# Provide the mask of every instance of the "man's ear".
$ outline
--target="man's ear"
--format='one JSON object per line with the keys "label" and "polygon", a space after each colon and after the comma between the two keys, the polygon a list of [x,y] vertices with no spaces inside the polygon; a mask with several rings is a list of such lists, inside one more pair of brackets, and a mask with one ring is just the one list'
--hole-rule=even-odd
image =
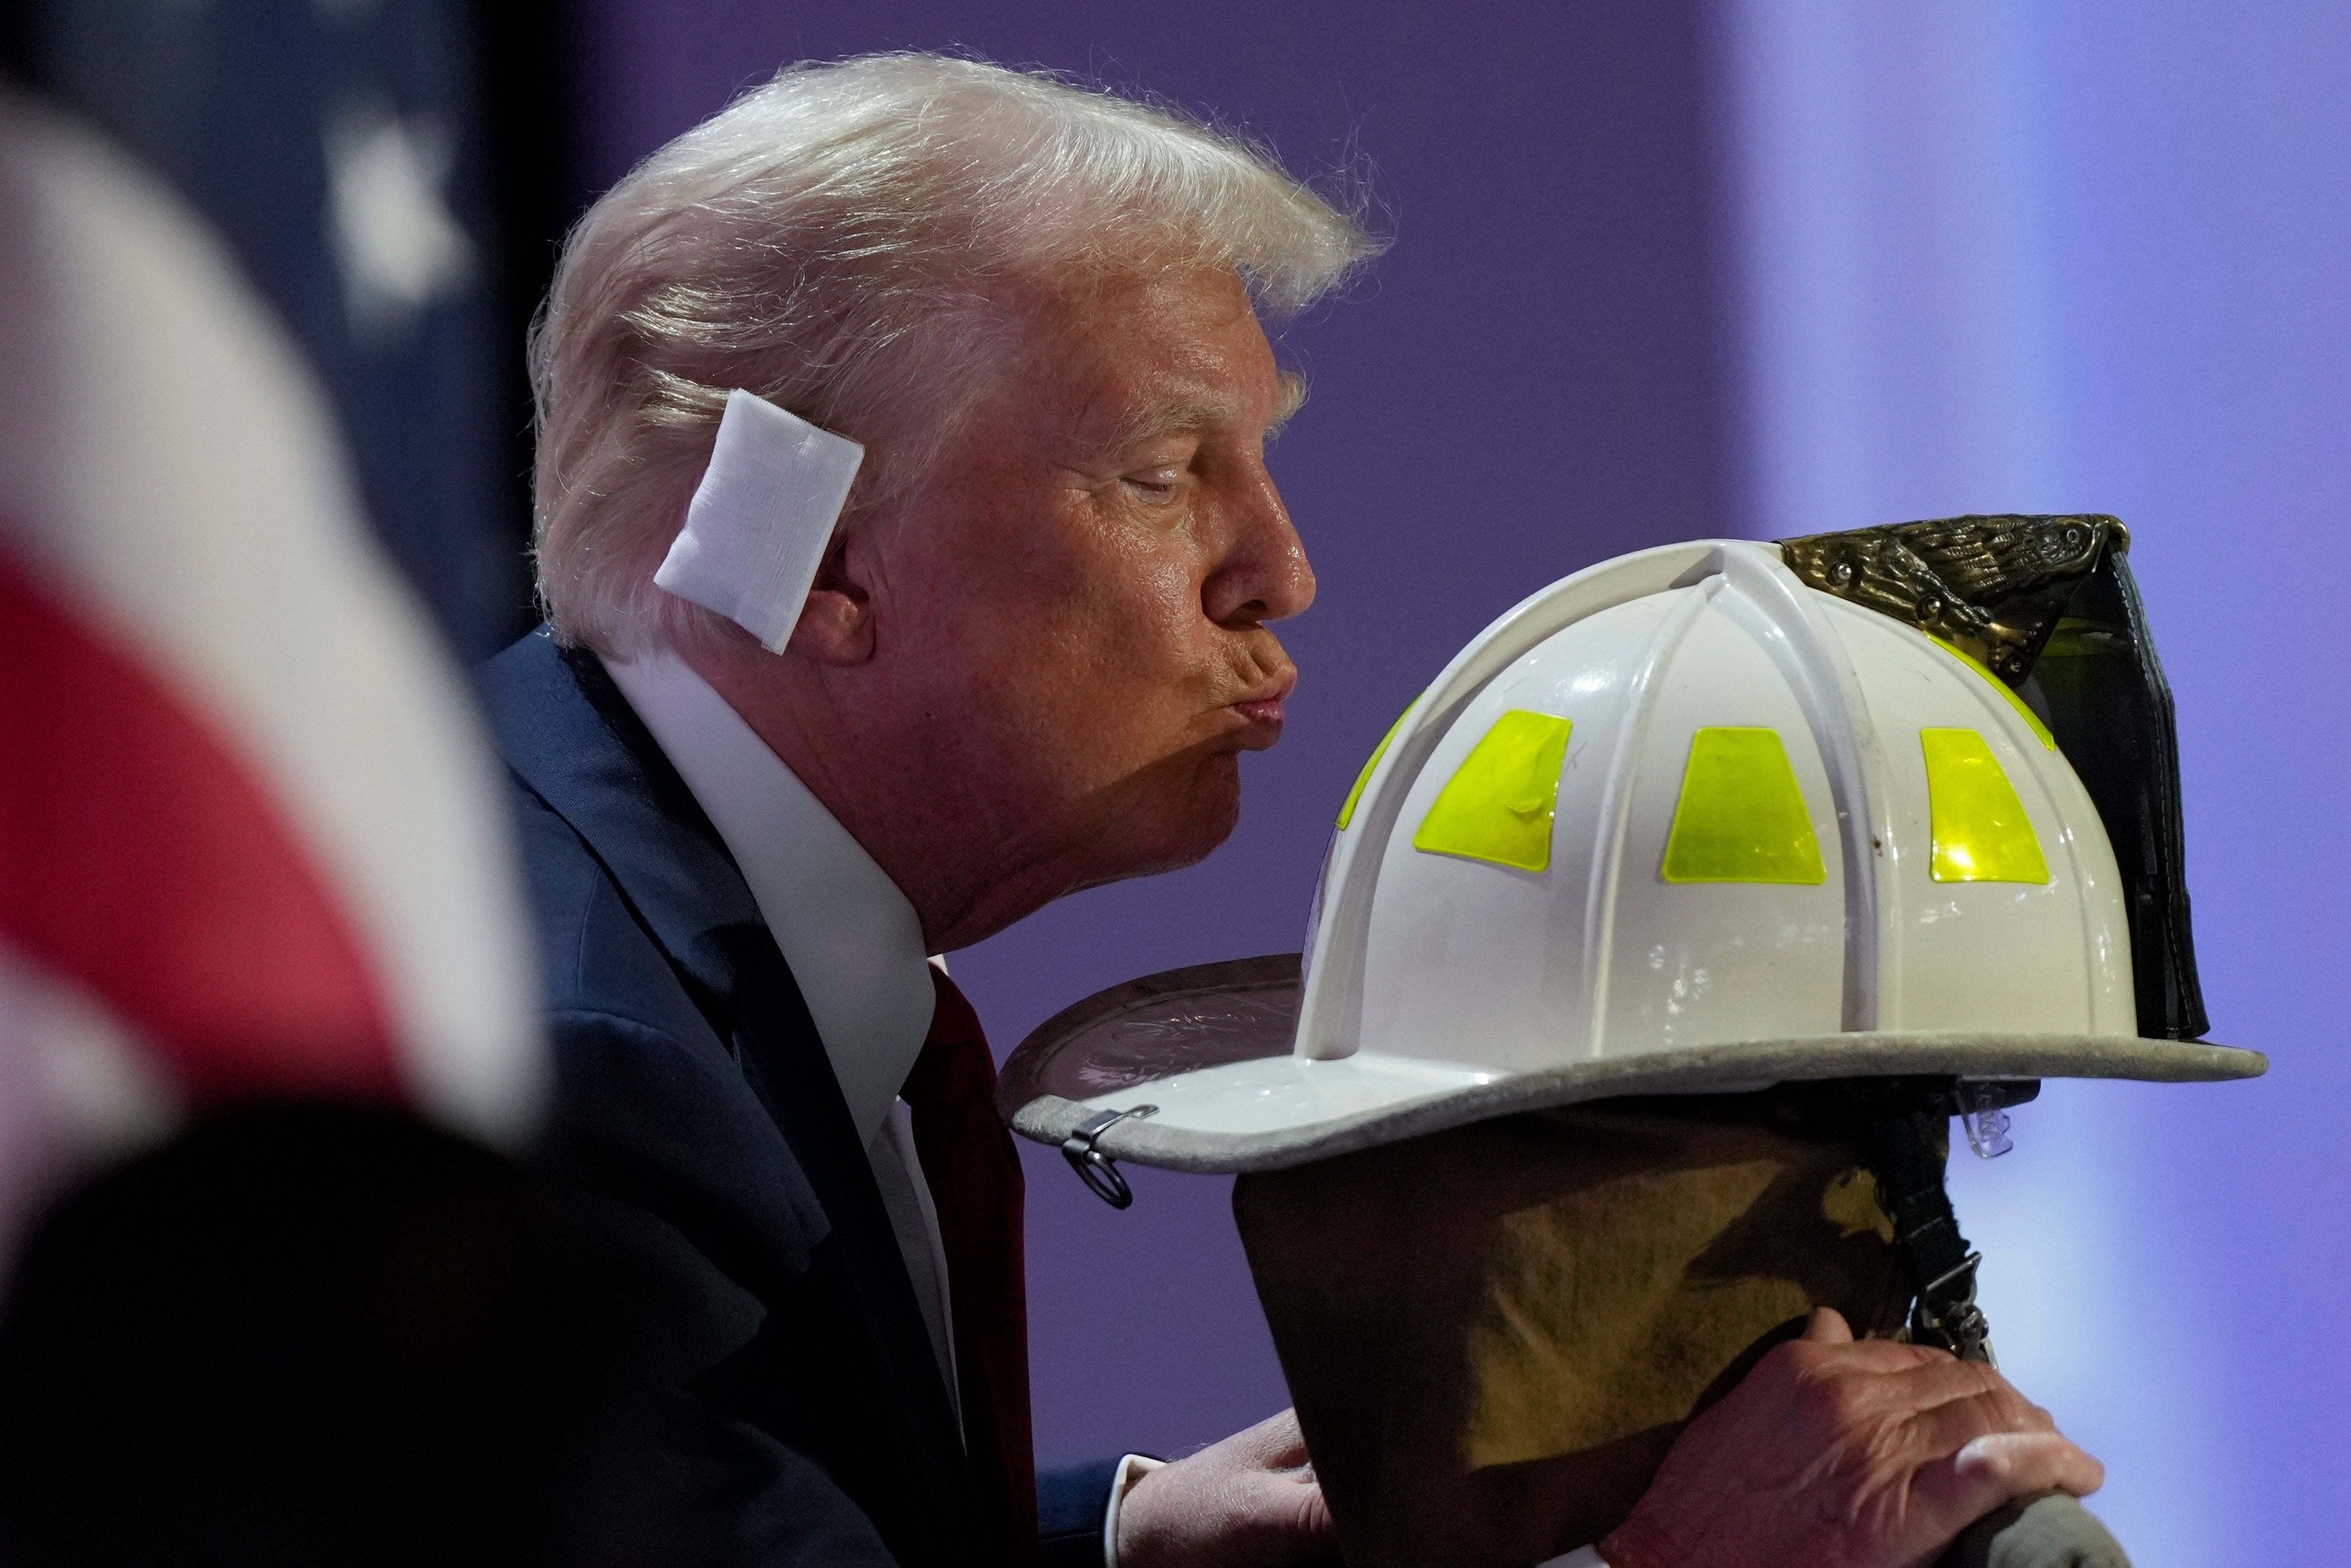
{"label": "man's ear", "polygon": [[852,549],[850,538],[837,533],[826,550],[786,648],[791,653],[830,665],[849,666],[863,664],[872,656],[876,642],[872,584],[862,580],[872,559],[867,552]]}

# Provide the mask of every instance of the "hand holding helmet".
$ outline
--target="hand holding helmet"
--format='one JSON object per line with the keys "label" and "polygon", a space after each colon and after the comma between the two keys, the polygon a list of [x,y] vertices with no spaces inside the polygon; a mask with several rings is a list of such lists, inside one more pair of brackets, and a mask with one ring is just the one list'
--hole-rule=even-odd
{"label": "hand holding helmet", "polygon": [[2104,1479],[2099,1463],[2057,1432],[2048,1414],[2021,1396],[1994,1368],[1925,1346],[1854,1338],[1840,1314],[1825,1307],[1815,1313],[1802,1339],[1778,1346],[1728,1397],[1690,1423],[1631,1516],[1600,1544],[1611,1568],[1903,1568],[1933,1563],[1959,1531],[2011,1499],[2053,1490],[2086,1495]]}

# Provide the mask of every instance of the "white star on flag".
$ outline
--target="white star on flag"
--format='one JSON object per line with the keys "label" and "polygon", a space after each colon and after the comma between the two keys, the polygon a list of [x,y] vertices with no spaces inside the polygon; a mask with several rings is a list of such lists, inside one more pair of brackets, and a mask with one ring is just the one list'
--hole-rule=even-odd
{"label": "white star on flag", "polygon": [[335,117],[326,131],[325,146],[329,183],[328,214],[330,246],[341,270],[348,318],[355,338],[380,346],[405,339],[426,307],[469,286],[476,273],[475,247],[444,200],[443,190],[452,166],[454,145],[445,125],[430,116],[405,120],[380,103],[360,103]]}

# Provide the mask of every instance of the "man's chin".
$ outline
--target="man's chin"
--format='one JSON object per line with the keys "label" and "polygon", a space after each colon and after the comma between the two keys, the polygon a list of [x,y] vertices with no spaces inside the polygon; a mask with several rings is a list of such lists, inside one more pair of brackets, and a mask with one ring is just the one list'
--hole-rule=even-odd
{"label": "man's chin", "polygon": [[[1099,873],[1085,883],[1089,886],[1173,872],[1198,863],[1230,838],[1238,822],[1240,806],[1238,770],[1231,758],[1224,758],[1226,777],[1214,782],[1224,786],[1193,793],[1178,804],[1162,806],[1158,810],[1138,804],[1113,816],[1113,831],[1120,841],[1105,845]],[[1158,831],[1144,834],[1134,830],[1155,821]]]}
{"label": "man's chin", "polygon": [[1203,832],[1134,849],[1131,853],[1121,856],[1117,864],[1107,868],[1089,886],[1155,875],[1187,868],[1207,858],[1229,837],[1238,820],[1227,821],[1212,832]]}
{"label": "man's chin", "polygon": [[1227,756],[1211,767],[1200,782],[1205,787],[1187,803],[1189,808],[1180,820],[1180,830],[1170,837],[1175,847],[1173,856],[1162,869],[1171,870],[1196,863],[1226,842],[1238,828],[1241,808],[1241,791],[1238,756]]}

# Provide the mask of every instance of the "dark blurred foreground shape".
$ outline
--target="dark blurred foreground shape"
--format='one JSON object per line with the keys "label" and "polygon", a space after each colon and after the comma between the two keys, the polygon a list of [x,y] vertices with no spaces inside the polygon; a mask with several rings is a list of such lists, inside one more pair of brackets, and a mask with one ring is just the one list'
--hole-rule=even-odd
{"label": "dark blurred foreground shape", "polygon": [[16,1568],[145,1564],[488,1564],[591,1568],[659,1562],[632,1522],[644,1518],[638,1470],[622,1458],[638,1312],[614,1282],[624,1276],[556,1190],[499,1155],[387,1110],[281,1103],[225,1112],[98,1177],[58,1202],[28,1239],[0,1325],[0,1558]]}
{"label": "dark blurred foreground shape", "polygon": [[[519,299],[569,207],[501,144],[561,134],[547,97],[559,54],[525,0],[484,21],[462,0],[186,5],[164,0],[33,0],[1,11],[0,289],[0,1560],[14,1564],[644,1564],[639,1477],[620,1448],[639,1385],[627,1278],[564,1200],[518,1166],[408,1113],[516,1145],[537,1124],[545,1066],[501,785],[451,654],[497,646],[524,617]],[[101,1168],[100,1160],[210,1107],[170,1141]],[[20,1212],[77,1176],[26,1236]]]}

